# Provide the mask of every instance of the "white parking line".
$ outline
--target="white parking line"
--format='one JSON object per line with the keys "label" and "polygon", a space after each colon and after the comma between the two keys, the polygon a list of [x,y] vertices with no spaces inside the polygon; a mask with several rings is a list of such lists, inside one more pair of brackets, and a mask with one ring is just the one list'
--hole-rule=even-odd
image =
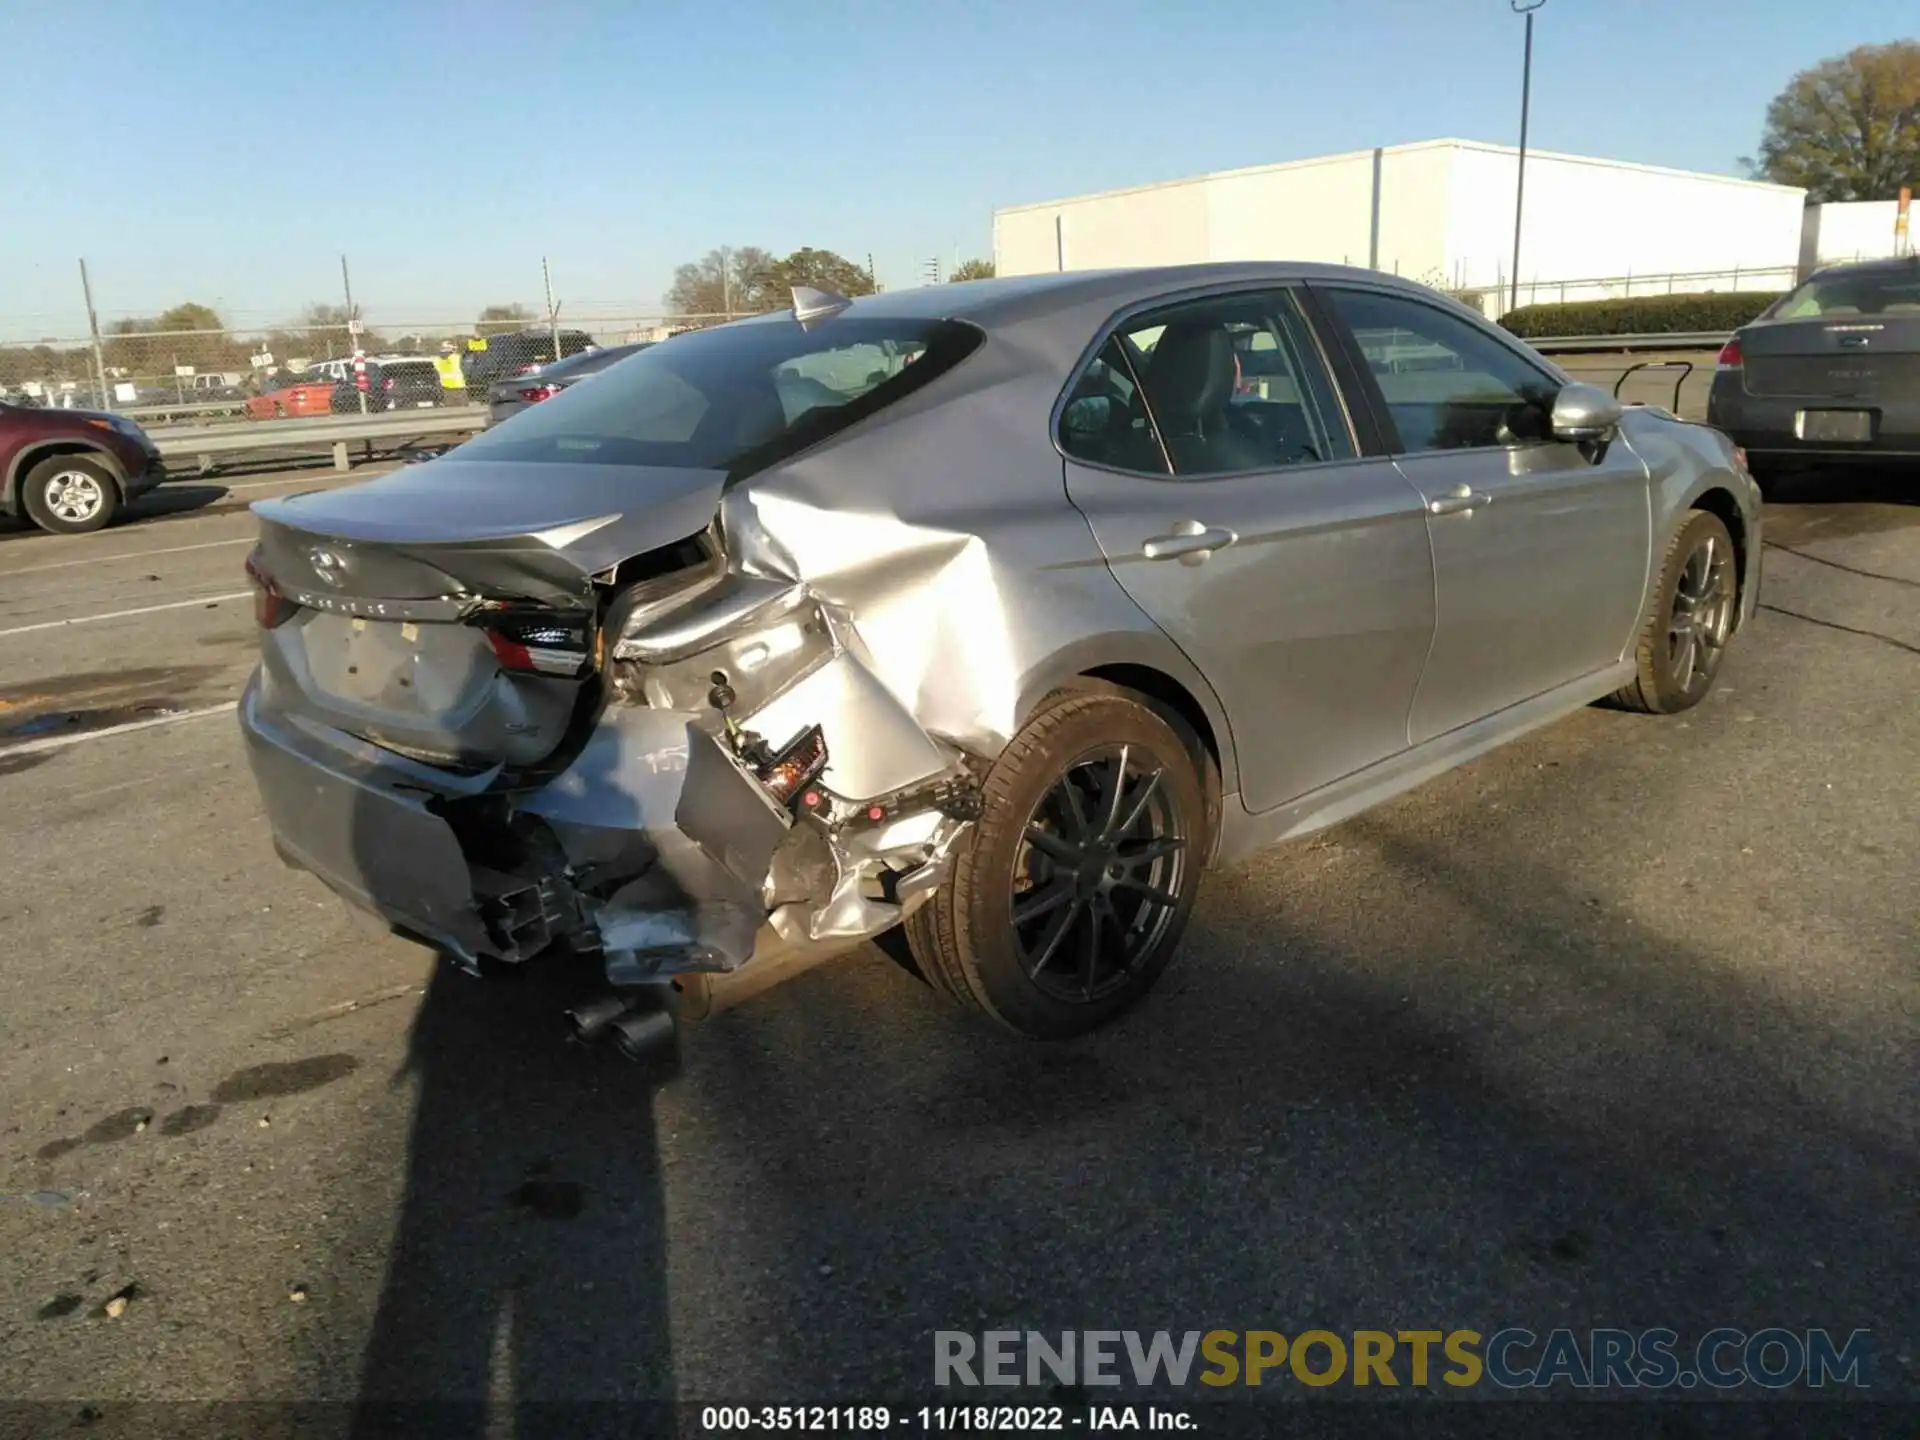
{"label": "white parking line", "polygon": [[218,705],[130,722],[97,730],[68,735],[52,736],[0,747],[0,759],[19,754],[28,754],[60,749],[81,743],[230,712],[237,708],[237,701],[229,701]]}
{"label": "white parking line", "polygon": [[91,615],[38,623],[0,630],[0,638],[64,627],[105,621],[195,606],[206,606],[249,597],[252,591],[240,591]]}
{"label": "white parking line", "polygon": [[122,552],[97,557],[49,563],[0,572],[0,580],[15,576],[75,567],[99,565],[124,560],[139,559],[244,544],[254,544],[253,535],[231,539],[133,552]]}

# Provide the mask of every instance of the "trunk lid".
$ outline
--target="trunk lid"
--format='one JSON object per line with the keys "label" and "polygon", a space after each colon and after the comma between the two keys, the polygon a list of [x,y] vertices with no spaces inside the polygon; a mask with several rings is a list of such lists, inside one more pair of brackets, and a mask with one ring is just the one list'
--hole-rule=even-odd
{"label": "trunk lid", "polygon": [[718,471],[602,465],[471,462],[448,457],[355,486],[255,504],[261,535],[255,563],[293,610],[289,619],[262,632],[268,703],[287,713],[339,729],[418,760],[464,770],[536,765],[558,749],[595,674],[597,635],[605,582],[663,577],[685,569],[691,584],[710,557],[705,538],[725,477]]}
{"label": "trunk lid", "polygon": [[1858,314],[1756,322],[1740,331],[1745,390],[1755,396],[1873,403],[1920,388],[1920,314]]}

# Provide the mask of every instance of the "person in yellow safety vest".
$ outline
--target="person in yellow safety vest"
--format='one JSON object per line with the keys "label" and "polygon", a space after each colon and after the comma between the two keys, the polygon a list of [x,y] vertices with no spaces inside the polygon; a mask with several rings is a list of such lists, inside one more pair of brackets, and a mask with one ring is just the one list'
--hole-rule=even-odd
{"label": "person in yellow safety vest", "polygon": [[[466,385],[461,354],[452,341],[442,343],[439,354],[433,362],[443,390],[464,392]],[[448,396],[449,401],[456,397]]]}

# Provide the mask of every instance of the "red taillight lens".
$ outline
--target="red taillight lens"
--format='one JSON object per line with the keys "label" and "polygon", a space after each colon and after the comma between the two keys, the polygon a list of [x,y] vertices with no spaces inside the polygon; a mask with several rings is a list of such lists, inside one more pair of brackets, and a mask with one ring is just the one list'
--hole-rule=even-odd
{"label": "red taillight lens", "polygon": [[1717,357],[1717,368],[1724,370],[1741,368],[1743,364],[1742,348],[1738,337],[1733,337],[1723,346]]}
{"label": "red taillight lens", "polygon": [[254,590],[254,612],[257,623],[264,629],[274,628],[284,623],[296,613],[299,607],[282,596],[271,576],[267,574],[254,557],[249,555],[245,563],[245,570]]}
{"label": "red taillight lens", "polygon": [[560,387],[552,385],[538,385],[518,390],[517,394],[523,400],[529,403],[537,403],[547,399],[558,393]]}
{"label": "red taillight lens", "polygon": [[490,646],[503,668],[524,673],[570,678],[580,677],[590,668],[593,657],[584,625],[541,618],[525,620],[508,619],[486,625],[484,631]]}
{"label": "red taillight lens", "polygon": [[392,377],[386,377],[383,382],[383,390],[390,391],[394,388],[394,381]]}

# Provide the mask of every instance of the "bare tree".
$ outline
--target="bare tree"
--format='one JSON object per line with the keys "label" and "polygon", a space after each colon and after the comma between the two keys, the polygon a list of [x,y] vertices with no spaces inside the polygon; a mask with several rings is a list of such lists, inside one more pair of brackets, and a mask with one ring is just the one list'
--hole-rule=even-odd
{"label": "bare tree", "polygon": [[709,316],[755,313],[776,307],[777,299],[768,289],[768,275],[774,263],[771,254],[761,247],[715,248],[699,261],[680,265],[665,298],[666,306],[673,314]]}

